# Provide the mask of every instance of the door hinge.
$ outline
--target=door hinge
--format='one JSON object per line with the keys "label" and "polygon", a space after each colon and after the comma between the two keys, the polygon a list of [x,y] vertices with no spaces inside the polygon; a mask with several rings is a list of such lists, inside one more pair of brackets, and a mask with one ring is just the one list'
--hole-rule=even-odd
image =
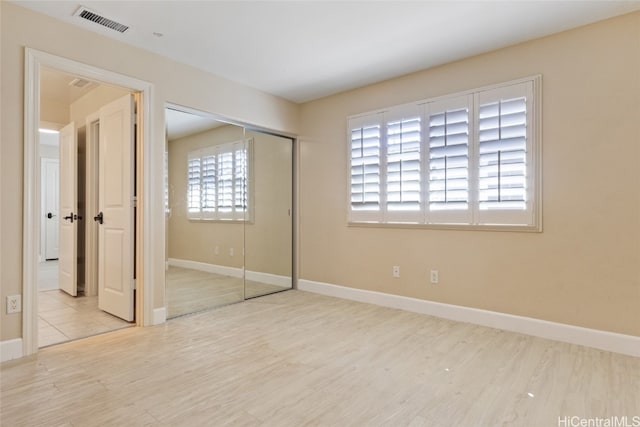
{"label": "door hinge", "polygon": [[136,279],[132,279],[132,290],[136,290]]}
{"label": "door hinge", "polygon": [[133,196],[132,199],[132,205],[133,207],[137,207],[137,196]]}

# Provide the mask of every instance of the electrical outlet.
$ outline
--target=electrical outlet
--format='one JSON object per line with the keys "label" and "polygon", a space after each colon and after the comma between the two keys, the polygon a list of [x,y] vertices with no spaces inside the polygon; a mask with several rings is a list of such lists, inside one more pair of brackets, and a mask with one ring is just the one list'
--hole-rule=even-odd
{"label": "electrical outlet", "polygon": [[7,301],[6,299],[7,305],[6,310],[7,314],[16,313],[22,312],[21,311],[21,296],[19,295],[15,295],[11,296],[7,296]]}
{"label": "electrical outlet", "polygon": [[229,256],[234,256],[234,248],[230,248],[229,251]]}
{"label": "electrical outlet", "polygon": [[430,275],[431,283],[434,284],[438,284],[439,282],[439,274],[438,270],[431,270]]}
{"label": "electrical outlet", "polygon": [[399,278],[400,276],[400,267],[398,266],[393,266],[392,274],[394,278]]}

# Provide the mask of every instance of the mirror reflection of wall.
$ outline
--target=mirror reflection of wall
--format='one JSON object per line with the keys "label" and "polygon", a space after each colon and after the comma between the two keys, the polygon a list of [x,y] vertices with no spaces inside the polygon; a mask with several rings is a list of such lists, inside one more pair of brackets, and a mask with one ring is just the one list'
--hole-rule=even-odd
{"label": "mirror reflection of wall", "polygon": [[241,127],[194,114],[167,108],[167,243],[167,266],[166,279],[167,313],[169,318],[204,310],[291,288],[292,244],[291,197],[292,193],[292,140],[257,132],[249,132]]}

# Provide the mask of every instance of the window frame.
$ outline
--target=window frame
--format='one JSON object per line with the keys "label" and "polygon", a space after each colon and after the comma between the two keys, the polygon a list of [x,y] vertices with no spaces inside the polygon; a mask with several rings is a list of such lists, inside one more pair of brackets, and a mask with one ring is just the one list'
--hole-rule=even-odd
{"label": "window frame", "polygon": [[[346,119],[347,129],[347,220],[347,226],[371,227],[424,228],[474,230],[542,232],[542,224],[542,74],[426,99],[350,116]],[[479,195],[479,107],[483,98],[490,94],[499,102],[501,93],[507,93],[515,91],[526,92],[526,192],[527,210],[480,210]],[[468,197],[469,209],[460,211],[450,210],[430,210],[429,202],[429,124],[430,116],[435,110],[431,107],[439,105],[455,105],[458,100],[466,99],[469,104],[468,131]],[[402,211],[390,213],[386,208],[387,182],[387,124],[402,112],[421,107],[421,182],[420,211]],[[352,167],[352,123],[369,123],[378,122],[380,129],[380,203],[377,211],[358,211],[353,209],[351,201],[352,193],[351,171]]]}
{"label": "window frame", "polygon": [[[186,175],[186,188],[187,202],[185,206],[187,220],[192,221],[229,222],[253,222],[253,202],[252,198],[253,178],[253,137],[240,140],[207,146],[188,151],[186,161],[187,166]],[[219,210],[219,184],[220,177],[218,168],[219,164],[218,155],[232,153],[234,163],[231,173],[231,210],[227,212]],[[215,209],[204,212],[203,203],[202,157],[215,155]],[[237,179],[236,151],[243,147],[246,151],[245,159],[246,179],[245,189],[246,195],[246,205],[243,210],[236,210],[235,183]],[[199,199],[198,211],[190,211],[189,202],[189,164],[193,158],[200,159]]]}

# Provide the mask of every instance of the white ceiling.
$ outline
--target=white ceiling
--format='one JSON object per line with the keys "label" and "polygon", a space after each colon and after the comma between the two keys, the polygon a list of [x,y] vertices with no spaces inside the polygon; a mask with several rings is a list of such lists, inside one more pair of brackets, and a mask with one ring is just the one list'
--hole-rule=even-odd
{"label": "white ceiling", "polygon": [[167,127],[167,137],[168,141],[171,141],[218,127],[227,124],[211,118],[196,114],[170,108],[165,108],[165,116]]}
{"label": "white ceiling", "polygon": [[[13,0],[21,5],[141,48],[146,49],[226,78],[296,102],[303,102],[543,36],[640,9],[640,1],[391,1],[94,1],[27,1]],[[106,17],[131,27],[121,34],[72,15],[81,4]]]}
{"label": "white ceiling", "polygon": [[41,80],[40,82],[41,96],[45,98],[51,99],[60,104],[64,104],[69,105],[100,85],[94,82],[90,82],[83,87],[77,87],[71,84],[77,78],[72,75],[46,69],[42,69],[40,76]]}

